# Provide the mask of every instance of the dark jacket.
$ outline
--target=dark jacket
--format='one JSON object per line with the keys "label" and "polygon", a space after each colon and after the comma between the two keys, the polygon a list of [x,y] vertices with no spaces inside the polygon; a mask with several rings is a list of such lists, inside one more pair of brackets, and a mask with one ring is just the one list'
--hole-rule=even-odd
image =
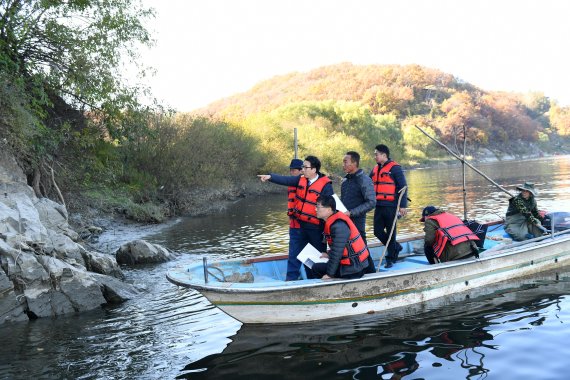
{"label": "dark jacket", "polygon": [[366,213],[374,208],[376,204],[375,193],[373,184],[371,178],[365,175],[362,169],[359,169],[355,174],[347,174],[343,179],[341,185],[341,201],[350,212],[350,216],[356,226],[360,231],[364,231],[365,225]]}
{"label": "dark jacket", "polygon": [[330,228],[330,233],[333,245],[329,246],[329,250],[328,252],[329,258],[327,265],[326,272],[329,277],[341,277],[360,272],[368,266],[368,261],[361,262],[359,266],[357,267],[353,265],[349,266],[340,264],[345,246],[350,237],[350,229],[347,224],[347,223],[341,220],[338,220],[332,224]]}
{"label": "dark jacket", "polygon": [[[395,165],[391,171],[391,175],[395,183],[396,191],[396,196],[394,201],[378,200],[376,202],[376,207],[380,206],[397,207],[398,197],[399,199],[400,194],[398,193],[403,187],[407,186],[406,178],[405,178],[403,170],[400,165]],[[407,188],[404,194],[401,199],[400,208],[407,208],[407,202],[408,204],[407,195]],[[382,165],[378,164],[380,168],[392,161],[390,158],[387,162]],[[368,177],[373,178],[373,171],[371,171]]]}

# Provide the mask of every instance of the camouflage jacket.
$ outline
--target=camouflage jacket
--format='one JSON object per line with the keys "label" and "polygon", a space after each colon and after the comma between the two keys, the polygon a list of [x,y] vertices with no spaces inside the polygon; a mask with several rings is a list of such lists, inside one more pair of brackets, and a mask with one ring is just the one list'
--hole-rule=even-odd
{"label": "camouflage jacket", "polygon": [[540,224],[541,220],[543,219],[538,212],[537,203],[534,196],[531,195],[529,199],[524,199],[521,194],[509,199],[509,205],[507,211],[506,216],[509,216],[517,214],[521,214],[526,217],[527,221],[532,224]]}

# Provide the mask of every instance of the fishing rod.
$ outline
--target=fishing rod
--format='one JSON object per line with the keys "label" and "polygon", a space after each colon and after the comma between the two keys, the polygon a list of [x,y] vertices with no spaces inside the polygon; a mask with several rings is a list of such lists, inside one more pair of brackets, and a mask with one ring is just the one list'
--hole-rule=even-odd
{"label": "fishing rod", "polygon": [[420,127],[416,125],[414,125],[417,129],[430,139],[437,143],[453,156],[469,167],[482,176],[499,189],[507,194],[511,197],[516,196],[498,184],[485,174],[476,168],[468,162],[463,158],[458,155],[450,149],[444,144],[435,138],[431,136]]}

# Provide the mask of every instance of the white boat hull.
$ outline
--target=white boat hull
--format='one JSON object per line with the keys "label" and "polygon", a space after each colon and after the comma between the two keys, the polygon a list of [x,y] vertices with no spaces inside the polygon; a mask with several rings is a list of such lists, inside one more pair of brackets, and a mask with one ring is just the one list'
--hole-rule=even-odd
{"label": "white boat hull", "polygon": [[[564,266],[570,264],[570,236],[566,235],[553,239],[548,239],[503,251],[483,252],[481,259],[470,259],[428,266],[420,269],[374,273],[355,280],[333,280],[293,286],[258,288],[248,290],[228,288],[207,289],[208,287],[192,286],[203,294],[207,299],[226,313],[244,323],[296,323],[342,317],[359,314],[374,313],[419,303],[453,294],[464,292],[467,296],[469,291],[475,288]],[[176,279],[168,279],[176,283]]]}

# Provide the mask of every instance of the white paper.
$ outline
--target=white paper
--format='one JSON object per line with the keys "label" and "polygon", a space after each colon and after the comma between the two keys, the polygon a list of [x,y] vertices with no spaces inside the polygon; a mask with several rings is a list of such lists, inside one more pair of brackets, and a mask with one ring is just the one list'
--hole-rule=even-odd
{"label": "white paper", "polygon": [[322,253],[318,251],[315,247],[308,243],[299,254],[296,258],[311,269],[314,263],[326,263],[329,259],[321,257]]}
{"label": "white paper", "polygon": [[348,211],[347,209],[338,196],[339,195],[334,194],[332,195],[336,202],[336,209],[339,211],[344,213],[344,212]]}

